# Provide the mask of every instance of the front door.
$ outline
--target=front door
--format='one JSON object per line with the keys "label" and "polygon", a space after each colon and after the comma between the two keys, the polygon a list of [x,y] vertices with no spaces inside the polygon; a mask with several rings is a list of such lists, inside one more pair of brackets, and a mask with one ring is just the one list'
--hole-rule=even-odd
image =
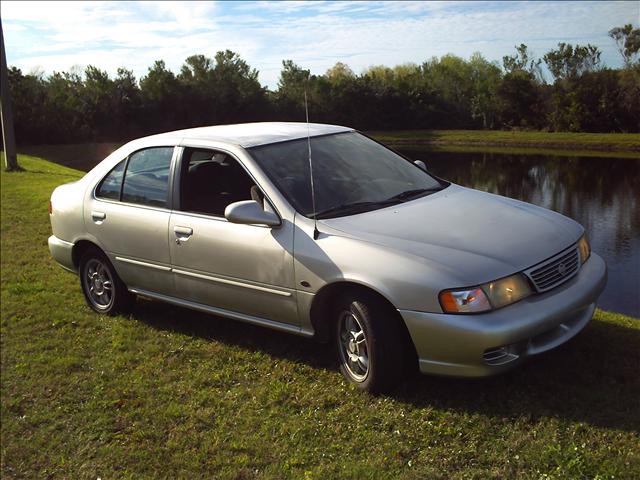
{"label": "front door", "polygon": [[241,164],[231,155],[213,150],[185,148],[180,169],[180,206],[172,212],[169,223],[170,249],[177,296],[193,302],[275,322],[297,325],[297,303],[294,284],[292,248],[293,244],[293,227],[289,222],[274,228],[256,225],[242,225],[229,222],[224,218],[224,208],[235,201],[256,199],[267,208],[272,208]]}

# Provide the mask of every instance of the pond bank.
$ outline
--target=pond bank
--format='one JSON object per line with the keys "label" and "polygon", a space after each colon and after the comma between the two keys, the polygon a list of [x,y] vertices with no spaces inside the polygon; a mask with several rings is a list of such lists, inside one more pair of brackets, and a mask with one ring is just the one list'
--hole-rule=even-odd
{"label": "pond bank", "polygon": [[628,133],[581,133],[559,132],[511,131],[442,130],[399,130],[366,132],[377,140],[395,147],[425,147],[441,149],[459,148],[485,151],[489,148],[536,150],[540,149],[549,150],[561,150],[565,152],[580,151],[581,157],[586,152],[597,152],[600,157],[603,152],[627,155],[640,156],[640,134]]}

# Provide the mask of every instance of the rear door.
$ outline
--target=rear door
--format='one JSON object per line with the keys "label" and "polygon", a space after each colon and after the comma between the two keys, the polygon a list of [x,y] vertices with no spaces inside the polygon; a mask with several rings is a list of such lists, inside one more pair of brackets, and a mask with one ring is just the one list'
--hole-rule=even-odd
{"label": "rear door", "polygon": [[168,241],[168,227],[170,215],[170,192],[174,146],[144,148],[133,153],[116,165],[98,184],[85,207],[85,224],[89,233],[96,237],[102,245],[123,281],[131,288],[172,295],[174,290]]}

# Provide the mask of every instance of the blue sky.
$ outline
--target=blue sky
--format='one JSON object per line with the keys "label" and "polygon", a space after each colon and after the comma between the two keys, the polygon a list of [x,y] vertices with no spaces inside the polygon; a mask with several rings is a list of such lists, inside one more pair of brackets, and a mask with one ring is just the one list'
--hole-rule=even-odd
{"label": "blue sky", "polygon": [[514,44],[526,43],[538,58],[562,41],[581,44],[592,43],[603,51],[602,57],[607,66],[618,67],[622,63],[614,43],[606,34],[610,28],[628,23],[640,24],[640,1],[608,2],[364,2],[317,1],[287,2],[34,2],[2,1],[2,16],[8,64],[19,67],[26,73],[38,71],[48,74],[92,64],[113,74],[122,66],[131,69],[140,78],[154,61],[162,58],[176,74],[187,56],[201,53],[213,57],[216,51],[230,49],[238,53],[260,72],[261,84],[276,88],[282,59],[289,59],[317,74],[323,73],[338,61],[348,64],[357,74],[374,64],[391,66],[409,62],[420,63],[431,57],[451,53],[467,58],[478,50],[488,59],[501,62],[502,56],[514,52]]}

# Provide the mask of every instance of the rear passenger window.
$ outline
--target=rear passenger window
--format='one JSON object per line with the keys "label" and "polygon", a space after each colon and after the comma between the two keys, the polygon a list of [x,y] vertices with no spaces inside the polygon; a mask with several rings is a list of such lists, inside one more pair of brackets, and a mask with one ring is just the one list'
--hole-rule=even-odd
{"label": "rear passenger window", "polygon": [[158,147],[139,151],[131,155],[127,165],[122,192],[122,201],[158,207],[167,207],[170,166],[173,153],[173,147]]}
{"label": "rear passenger window", "polygon": [[111,171],[101,182],[96,191],[96,196],[102,198],[119,200],[125,164],[124,159],[114,167]]}

